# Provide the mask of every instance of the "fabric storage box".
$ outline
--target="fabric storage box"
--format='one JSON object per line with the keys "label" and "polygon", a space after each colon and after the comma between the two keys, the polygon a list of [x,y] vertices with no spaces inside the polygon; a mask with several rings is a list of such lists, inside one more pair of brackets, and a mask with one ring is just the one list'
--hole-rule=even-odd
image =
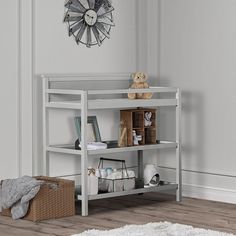
{"label": "fabric storage box", "polygon": [[[71,216],[75,214],[75,205],[74,194],[75,190],[74,181],[68,180],[52,177],[41,176],[37,176],[36,179],[46,181],[42,185],[39,191],[35,197],[30,202],[28,211],[26,215],[23,219],[34,221],[39,221],[49,219],[61,218],[62,217]],[[11,216],[10,209],[2,209],[2,215],[7,216]]]}

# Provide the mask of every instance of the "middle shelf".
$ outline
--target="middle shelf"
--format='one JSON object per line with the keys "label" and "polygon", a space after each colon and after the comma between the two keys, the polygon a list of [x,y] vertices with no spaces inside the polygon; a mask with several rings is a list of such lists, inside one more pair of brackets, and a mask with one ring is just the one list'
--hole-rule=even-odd
{"label": "middle shelf", "polygon": [[[177,148],[177,144],[176,142],[164,141],[158,141],[158,143],[156,144],[144,145],[140,145],[128,147],[118,147],[105,149],[97,150],[88,150],[88,155],[96,155],[113,153],[126,152],[136,151],[143,150],[162,149]],[[46,150],[50,152],[61,153],[76,155],[81,155],[81,150],[76,150],[73,144],[63,144],[61,145],[51,145],[47,146]]]}

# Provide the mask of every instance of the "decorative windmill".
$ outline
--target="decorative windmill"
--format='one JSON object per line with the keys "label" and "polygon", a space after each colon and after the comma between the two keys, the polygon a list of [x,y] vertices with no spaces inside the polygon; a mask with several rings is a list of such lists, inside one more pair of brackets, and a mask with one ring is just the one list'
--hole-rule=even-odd
{"label": "decorative windmill", "polygon": [[115,25],[113,21],[113,17],[112,12],[114,9],[111,4],[111,0],[67,0],[65,4],[66,13],[63,21],[68,23],[69,36],[73,35],[77,43],[77,44],[82,43],[89,47],[96,45],[101,46],[105,38],[110,38],[111,27]]}

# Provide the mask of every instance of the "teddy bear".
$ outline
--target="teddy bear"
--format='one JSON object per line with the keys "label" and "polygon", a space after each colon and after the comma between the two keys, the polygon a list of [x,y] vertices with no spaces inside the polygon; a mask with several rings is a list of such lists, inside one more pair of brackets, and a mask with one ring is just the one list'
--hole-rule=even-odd
{"label": "teddy bear", "polygon": [[[133,74],[132,75],[133,82],[130,87],[132,89],[144,89],[149,88],[149,86],[147,82],[146,82],[148,78],[146,74],[142,72],[137,72]],[[128,98],[131,99],[149,99],[151,98],[153,94],[151,93],[128,93]]]}

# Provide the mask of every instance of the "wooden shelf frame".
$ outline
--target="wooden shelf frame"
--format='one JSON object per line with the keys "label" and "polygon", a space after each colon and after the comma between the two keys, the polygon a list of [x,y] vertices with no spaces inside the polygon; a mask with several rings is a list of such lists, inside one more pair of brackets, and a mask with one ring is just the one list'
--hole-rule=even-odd
{"label": "wooden shelf frame", "polygon": [[[82,216],[88,216],[88,201],[104,198],[149,192],[153,191],[156,192],[168,190],[176,190],[176,200],[181,202],[182,194],[181,156],[181,130],[180,126],[181,120],[181,92],[179,88],[165,87],[151,87],[148,89],[131,90],[131,89],[93,90],[58,89],[50,88],[51,83],[59,82],[94,81],[128,81],[131,75],[127,74],[90,74],[68,75],[49,75],[41,75],[43,88],[43,159],[44,175],[49,175],[49,152],[77,155],[81,160],[81,175],[82,195],[78,195],[78,199],[82,201]],[[87,143],[82,141],[87,139],[87,124],[88,110],[105,109],[119,109],[143,107],[161,107],[166,106],[175,107],[176,119],[176,138],[175,142],[162,141],[157,144],[147,145],[143,145],[121,148],[113,148],[102,150],[87,150]],[[121,152],[127,152],[136,151],[138,158],[138,178],[143,178],[143,151],[148,150],[168,149],[173,147],[176,151],[176,182],[157,187],[136,189],[128,191],[110,193],[94,195],[87,195],[87,177],[88,157],[100,154],[109,154]],[[81,150],[72,149],[73,145],[49,145],[49,109],[66,109],[81,110]],[[107,99],[90,99],[91,95],[123,95],[130,92],[141,92],[164,93],[170,93],[175,94],[174,98],[157,99],[155,98],[146,100],[142,99],[131,100],[127,98]],[[78,96],[78,101],[50,101],[50,95],[69,95]]]}

